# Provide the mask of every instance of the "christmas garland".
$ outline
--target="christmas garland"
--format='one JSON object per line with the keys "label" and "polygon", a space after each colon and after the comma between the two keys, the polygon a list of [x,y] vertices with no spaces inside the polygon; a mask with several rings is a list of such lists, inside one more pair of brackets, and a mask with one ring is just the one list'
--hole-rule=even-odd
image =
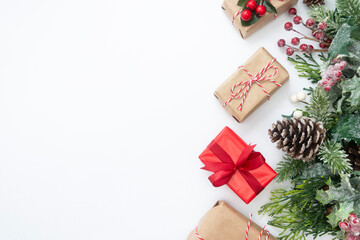
{"label": "christmas garland", "polygon": [[[284,39],[278,41],[278,47],[286,47],[286,53],[289,57],[289,61],[293,62],[301,77],[304,77],[317,85],[303,90],[308,91],[309,99],[307,103],[304,91],[290,97],[291,101],[305,104],[303,109],[297,109],[290,115],[274,124],[269,133],[271,140],[277,144],[277,148],[282,149],[285,153],[284,160],[279,163],[277,170],[279,182],[291,181],[292,185],[291,189],[278,189],[272,192],[271,201],[260,209],[260,213],[270,215],[273,219],[268,223],[283,230],[279,239],[292,240],[299,240],[311,235],[314,239],[319,236],[328,234],[338,239],[360,239],[360,62],[360,0],[336,0],[336,9],[329,9],[323,6],[313,7],[309,14],[311,18],[304,22],[293,7],[288,13],[293,17],[293,23],[287,22],[284,27],[286,31],[294,31],[300,35],[290,40],[292,45],[287,45]],[[303,43],[297,47],[303,41],[314,41],[319,47]],[[305,27],[310,36],[301,33],[299,29]]]}

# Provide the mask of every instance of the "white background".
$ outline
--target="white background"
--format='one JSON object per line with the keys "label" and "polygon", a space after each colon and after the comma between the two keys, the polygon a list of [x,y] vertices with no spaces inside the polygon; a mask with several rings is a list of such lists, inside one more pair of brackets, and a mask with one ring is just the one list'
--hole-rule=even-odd
{"label": "white background", "polygon": [[[311,84],[305,79],[299,79],[293,65],[287,61],[283,50],[275,45],[279,38],[291,39],[295,35],[283,30],[283,24],[291,18],[285,13],[246,40],[242,39],[220,8],[222,0],[210,1],[203,0],[193,1],[139,0],[135,1],[113,0],[2,0],[0,7],[0,240],[55,240],[170,239],[185,240],[189,232],[216,201],[223,198],[244,214],[257,212],[261,206],[269,201],[270,191],[280,186],[274,181],[248,206],[227,187],[214,188],[206,178],[211,174],[202,170],[198,156],[224,126],[229,126],[246,141],[258,144],[256,149],[262,152],[270,166],[275,167],[283,154],[268,140],[267,131],[272,123],[301,106],[292,104],[288,100],[290,95]],[[221,106],[213,96],[214,89],[261,46],[266,48],[290,71],[291,79],[272,98],[242,124],[237,123]],[[255,216],[254,221],[261,225],[266,224],[267,217]],[[308,8],[299,0],[298,8],[303,16]],[[278,235],[279,230],[269,227],[273,235]]]}

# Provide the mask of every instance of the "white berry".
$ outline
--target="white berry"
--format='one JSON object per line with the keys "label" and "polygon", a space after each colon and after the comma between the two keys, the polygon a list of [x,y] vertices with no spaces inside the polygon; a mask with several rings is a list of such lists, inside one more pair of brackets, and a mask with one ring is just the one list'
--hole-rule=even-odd
{"label": "white berry", "polygon": [[296,94],[292,94],[294,95],[291,95],[290,100],[292,103],[297,103],[298,101],[297,95]]}
{"label": "white berry", "polygon": [[301,92],[303,91],[299,92],[296,94],[298,101],[302,101],[305,100],[306,96],[305,92]]}
{"label": "white berry", "polygon": [[295,112],[294,110],[293,117],[297,118],[301,118],[303,116],[303,112],[298,110],[296,110]]}

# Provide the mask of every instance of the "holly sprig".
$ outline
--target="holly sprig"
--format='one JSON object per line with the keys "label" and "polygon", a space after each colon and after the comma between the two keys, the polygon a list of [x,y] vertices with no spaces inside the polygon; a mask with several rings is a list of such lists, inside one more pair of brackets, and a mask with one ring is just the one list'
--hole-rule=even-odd
{"label": "holly sprig", "polygon": [[243,9],[242,10],[240,14],[240,18],[242,26],[249,26],[255,24],[266,12],[273,13],[277,13],[277,10],[269,0],[239,0],[237,4],[239,6]]}

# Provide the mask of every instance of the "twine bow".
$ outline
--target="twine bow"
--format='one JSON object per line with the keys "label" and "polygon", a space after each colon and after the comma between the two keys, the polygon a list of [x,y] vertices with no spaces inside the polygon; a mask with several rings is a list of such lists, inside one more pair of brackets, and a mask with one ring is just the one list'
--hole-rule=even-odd
{"label": "twine bow", "polygon": [[[248,236],[249,230],[251,223],[251,221],[253,214],[250,214],[249,220],[247,226],[245,234],[245,240],[248,240]],[[196,237],[200,240],[206,240],[200,236],[198,232],[198,227],[195,228],[195,233]],[[260,240],[266,228],[266,225],[265,225],[259,235],[258,240]],[[268,240],[270,235],[269,231],[266,230],[266,236],[265,240]]]}
{"label": "twine bow", "polygon": [[[266,67],[265,67],[259,72],[255,75],[253,75],[243,66],[241,66],[237,69],[242,70],[243,70],[249,75],[251,79],[248,81],[242,81],[238,83],[235,84],[231,89],[231,96],[223,105],[223,107],[227,106],[233,99],[243,98],[238,108],[236,108],[240,111],[242,110],[244,102],[245,102],[246,98],[251,87],[254,83],[258,85],[263,91],[267,96],[269,100],[270,99],[270,95],[266,90],[261,84],[260,82],[264,81],[268,81],[273,83],[277,85],[279,87],[283,86],[270,78],[274,76],[278,73],[279,69],[275,65],[271,65],[276,61],[275,57],[273,60],[268,63]],[[275,71],[274,73],[267,76],[263,76],[265,72],[272,68],[276,70]],[[242,85],[242,87],[236,92],[235,93],[235,89]]]}

